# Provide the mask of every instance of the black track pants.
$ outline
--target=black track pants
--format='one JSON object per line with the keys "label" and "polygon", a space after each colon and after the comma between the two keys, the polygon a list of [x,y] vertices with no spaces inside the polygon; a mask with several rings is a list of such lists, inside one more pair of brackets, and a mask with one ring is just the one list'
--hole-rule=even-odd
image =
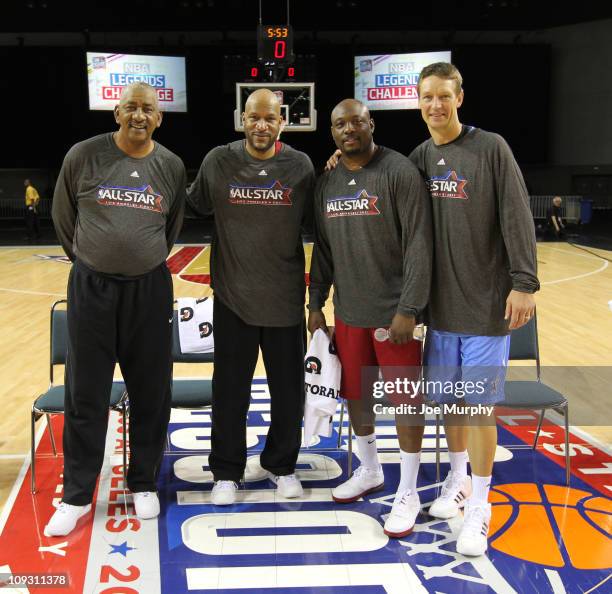
{"label": "black track pants", "polygon": [[288,327],[262,327],[248,325],[215,297],[213,321],[215,332],[215,348],[213,382],[212,427],[212,450],[208,461],[215,480],[231,480],[237,482],[242,478],[246,463],[246,423],[251,394],[251,385],[260,347],[262,351],[271,398],[271,422],[264,449],[260,458],[262,467],[276,475],[286,475],[294,472],[301,441],[301,425],[304,403],[304,324]]}
{"label": "black track pants", "polygon": [[65,376],[64,475],[64,502],[74,505],[83,505],[91,502],[97,478],[102,466],[109,413],[109,398],[115,363],[119,363],[129,396],[130,408],[130,463],[128,475],[128,487],[132,492],[155,491],[169,420],[171,400],[171,339],[173,300],[172,279],[165,262],[147,274],[132,280],[125,280],[95,272],[77,261],[72,268],[68,284],[68,353]]}

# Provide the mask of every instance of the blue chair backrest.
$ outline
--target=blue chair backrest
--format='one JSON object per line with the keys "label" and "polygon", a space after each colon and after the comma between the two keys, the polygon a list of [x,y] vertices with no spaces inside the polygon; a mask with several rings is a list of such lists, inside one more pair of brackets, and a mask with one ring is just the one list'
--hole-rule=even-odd
{"label": "blue chair backrest", "polygon": [[178,312],[174,309],[173,314],[172,341],[172,356],[173,362],[180,363],[212,363],[214,360],[214,353],[182,353],[180,348]]}
{"label": "blue chair backrest", "polygon": [[58,364],[66,364],[66,358],[68,338],[67,321],[67,314],[66,310],[53,308],[51,312],[51,334],[50,339],[51,343],[50,348],[50,361],[52,366]]}
{"label": "blue chair backrest", "polygon": [[508,357],[512,360],[537,360],[539,357],[538,349],[536,315],[525,325],[511,332],[510,356]]}

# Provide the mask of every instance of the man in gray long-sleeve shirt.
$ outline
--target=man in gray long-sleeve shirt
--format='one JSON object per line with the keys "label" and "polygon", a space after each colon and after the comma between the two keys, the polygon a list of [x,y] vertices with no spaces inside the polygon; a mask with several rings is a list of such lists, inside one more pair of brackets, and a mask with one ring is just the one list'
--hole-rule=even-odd
{"label": "man in gray long-sleeve shirt", "polygon": [[114,112],[119,131],[94,137],[74,145],[65,157],[55,189],[52,212],[55,228],[63,248],[73,263],[68,283],[68,347],[65,384],[64,457],[64,491],[61,503],[44,530],[47,536],[66,535],[74,529],[79,518],[88,512],[103,459],[109,402],[115,364],[119,361],[130,400],[130,463],[127,480],[133,494],[137,516],[143,519],[155,517],[159,512],[156,483],[169,421],[171,398],[171,328],[173,304],[172,279],[165,260],[181,228],[185,196],[186,174],[182,160],[152,139],[152,134],[162,121],[155,89],[144,83],[136,83],[125,88]]}
{"label": "man in gray long-sleeve shirt", "polygon": [[294,471],[301,441],[301,423],[304,401],[304,330],[305,262],[301,231],[303,223],[311,218],[314,169],[308,156],[278,141],[282,120],[278,98],[268,89],[259,89],[248,97],[243,115],[246,139],[214,148],[206,156],[195,180],[188,192],[189,203],[200,213],[215,212],[215,228],[211,258],[211,285],[214,290],[213,323],[215,330],[211,451],[209,462],[215,481],[211,501],[218,506],[235,502],[237,483],[243,475],[246,463],[246,418],[250,402],[252,377],[261,347],[270,390],[271,404],[271,423],[260,461],[282,497],[299,497],[303,491]]}
{"label": "man in gray long-sleeve shirt", "polygon": [[[418,82],[419,106],[432,138],[416,148],[410,157],[424,175],[429,187],[433,212],[435,253],[432,289],[428,312],[429,324],[425,354],[428,373],[431,379],[471,380],[482,381],[485,388],[482,394],[464,395],[468,404],[494,404],[503,399],[503,388],[510,344],[509,331],[527,323],[533,315],[535,306],[533,294],[537,290],[535,234],[524,181],[508,145],[499,135],[460,124],[458,110],[463,100],[462,79],[458,70],[450,63],[436,63],[423,68]],[[457,541],[457,552],[473,556],[483,554],[487,548],[487,535],[491,512],[488,497],[497,439],[495,416],[477,415],[467,419],[444,413],[451,466],[440,495],[428,510],[431,515],[444,519],[454,517],[465,504],[464,523]],[[460,393],[432,395],[441,403],[456,403]],[[467,476],[468,451],[472,477]]]}
{"label": "man in gray long-sleeve shirt", "polygon": [[[421,361],[421,345],[412,335],[417,317],[421,315],[428,301],[431,277],[432,243],[429,199],[424,182],[418,171],[406,157],[385,147],[375,145],[373,139],[374,124],[366,107],[356,99],[346,99],[336,106],[331,115],[331,128],[334,141],[342,153],[342,160],[338,167],[320,177],[315,194],[316,237],[310,274],[309,331],[327,327],[322,308],[334,283],[335,341],[342,368],[341,395],[347,399],[350,418],[356,434],[361,465],[348,480],[334,489],[332,493],[335,502],[348,503],[384,487],[384,475],[377,455],[371,385],[361,373],[365,367],[377,369],[380,365],[385,380],[393,380],[398,367],[413,367],[407,372],[418,378]],[[403,537],[411,531],[420,508],[416,485],[423,429],[421,416],[415,425],[400,415],[396,416],[401,452],[401,477],[393,507],[384,527],[386,535]]]}

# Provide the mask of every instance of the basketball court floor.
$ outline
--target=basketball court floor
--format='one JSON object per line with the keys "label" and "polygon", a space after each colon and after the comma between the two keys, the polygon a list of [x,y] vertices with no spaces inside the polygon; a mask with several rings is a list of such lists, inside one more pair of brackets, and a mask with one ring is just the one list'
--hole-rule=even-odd
{"label": "basketball court floor", "polygon": [[[571,488],[565,486],[564,433],[554,413],[544,427],[536,452],[531,449],[537,418],[532,411],[498,411],[499,440],[491,494],[493,513],[488,555],[471,560],[455,553],[455,541],[461,520],[435,521],[426,510],[436,495],[434,426],[427,426],[419,488],[423,509],[413,533],[400,540],[390,540],[381,531],[399,479],[398,443],[390,421],[380,420],[375,431],[386,478],[385,490],[346,506],[332,503],[331,489],[347,478],[347,435],[345,419],[341,448],[337,447],[339,419],[333,436],[301,451],[297,470],[306,490],[299,500],[282,500],[262,475],[258,461],[270,416],[269,395],[262,363],[258,363],[248,421],[249,462],[237,504],[219,510],[210,504],[211,476],[206,458],[210,447],[210,412],[173,410],[160,482],[161,515],[157,520],[138,521],[122,478],[122,425],[114,412],[110,418],[105,462],[96,495],[95,513],[66,538],[45,538],[42,530],[62,492],[62,456],[54,457],[44,419],[37,424],[37,494],[30,495],[29,417],[32,400],[48,387],[49,309],[53,302],[64,297],[69,267],[59,247],[0,247],[0,543],[0,574],[39,574],[26,586],[7,588],[1,592],[128,594],[185,594],[193,592],[380,593],[603,593],[612,591],[612,416],[607,407],[612,400],[612,281],[611,252],[594,248],[583,250],[565,243],[538,243],[539,274],[543,287],[537,297],[541,359],[544,366],[557,366],[564,380],[555,387],[568,395],[570,411]],[[201,245],[176,247],[169,259],[177,298],[209,295],[209,247]],[[211,365],[175,365],[176,377],[211,376]],[[55,438],[61,435],[62,417],[53,418]],[[442,452],[442,477],[446,474],[448,457]]]}

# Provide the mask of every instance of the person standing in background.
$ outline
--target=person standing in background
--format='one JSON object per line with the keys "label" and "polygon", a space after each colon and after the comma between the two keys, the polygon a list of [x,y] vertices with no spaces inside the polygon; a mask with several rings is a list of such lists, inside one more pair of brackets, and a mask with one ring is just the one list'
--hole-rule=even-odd
{"label": "person standing in background", "polygon": [[554,196],[551,207],[548,210],[547,216],[549,229],[556,240],[562,240],[565,236],[565,225],[562,218],[562,200],[560,196]]}
{"label": "person standing in background", "polygon": [[25,217],[27,236],[29,240],[40,238],[40,226],[37,209],[40,199],[39,193],[31,183],[29,179],[24,179],[25,193]]}

